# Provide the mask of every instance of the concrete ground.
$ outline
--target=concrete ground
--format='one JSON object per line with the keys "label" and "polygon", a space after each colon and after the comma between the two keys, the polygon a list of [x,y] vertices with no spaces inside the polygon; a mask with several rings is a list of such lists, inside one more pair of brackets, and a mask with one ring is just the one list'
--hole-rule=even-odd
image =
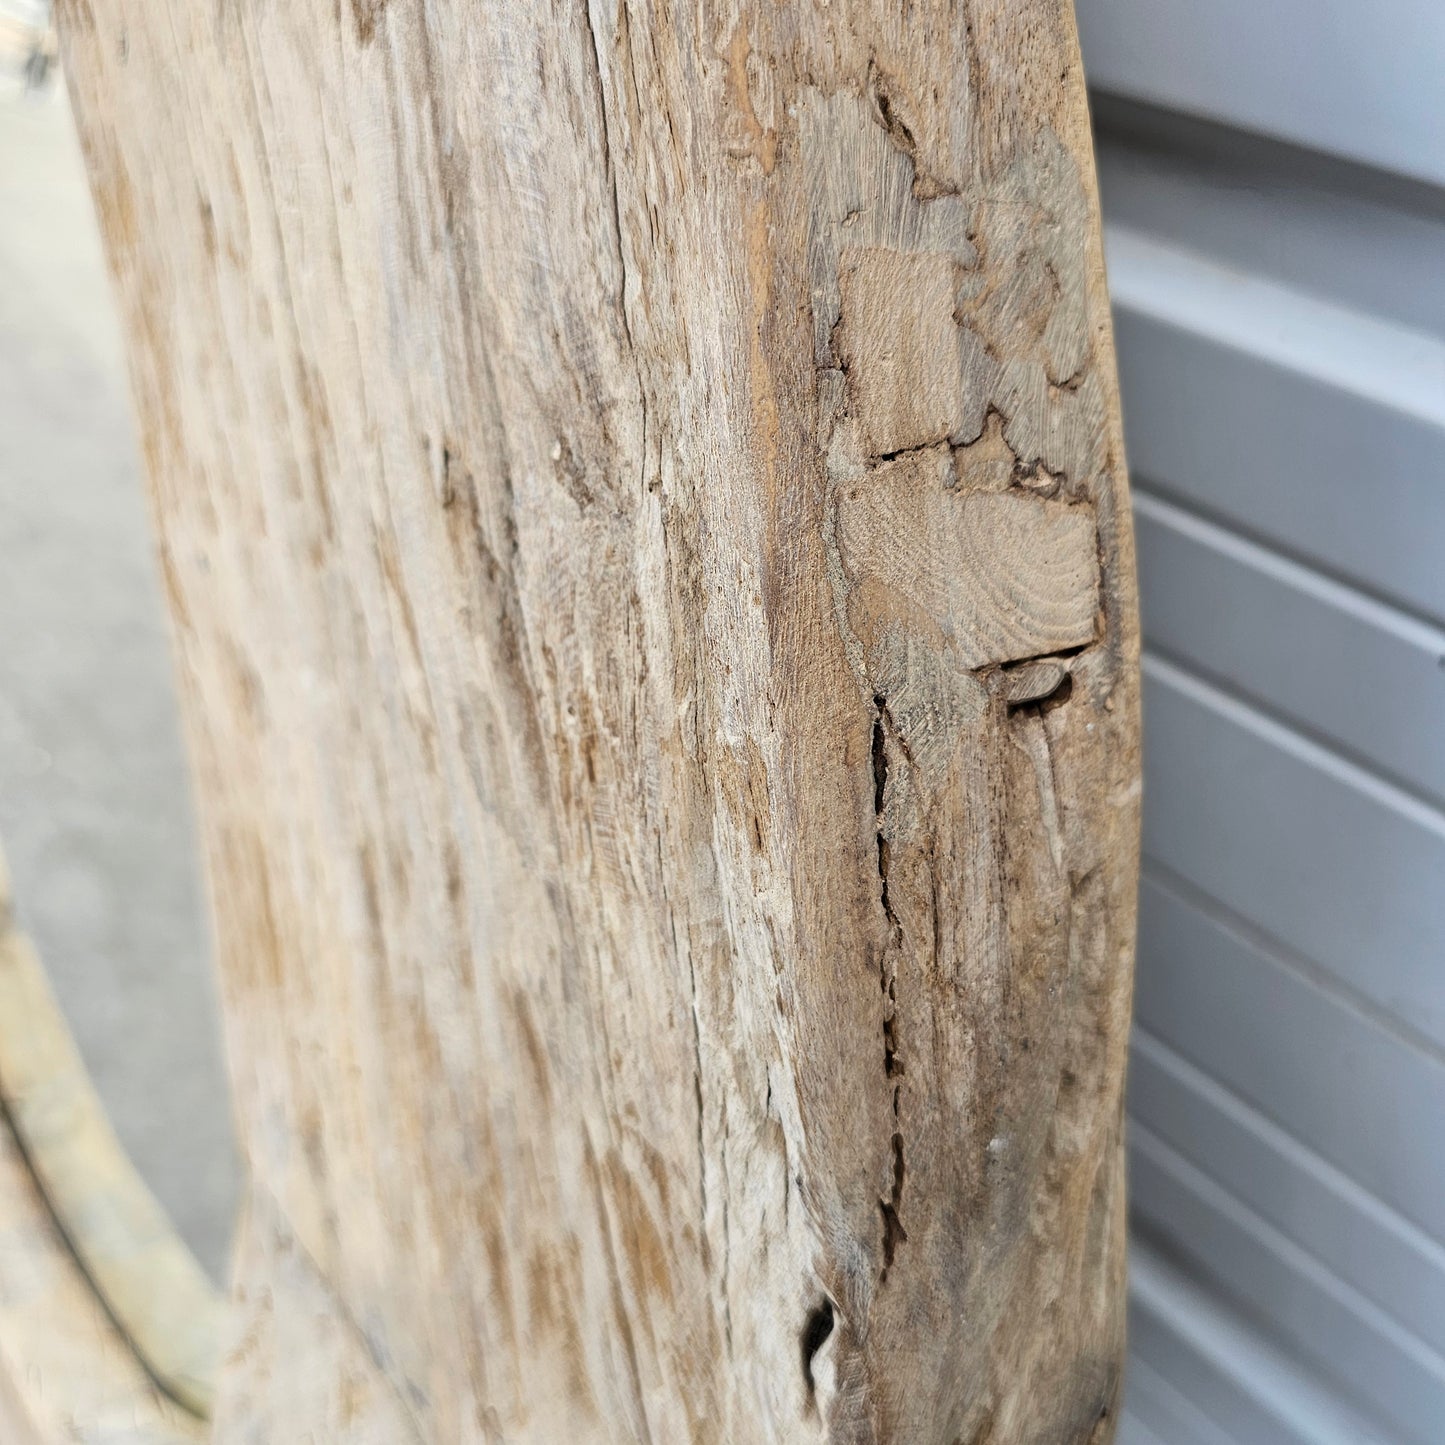
{"label": "concrete ground", "polygon": [[208,1269],[222,1275],[235,1205],[237,1174],[185,759],[180,742],[169,651],[139,471],[115,312],[69,112],[57,86],[37,97],[0,84],[0,839],[9,858],[21,920],[37,944],[123,1142]]}

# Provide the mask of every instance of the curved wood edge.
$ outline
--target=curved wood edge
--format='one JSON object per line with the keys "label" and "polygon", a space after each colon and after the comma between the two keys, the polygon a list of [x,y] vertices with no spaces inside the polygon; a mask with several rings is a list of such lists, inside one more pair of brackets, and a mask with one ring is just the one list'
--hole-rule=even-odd
{"label": "curved wood edge", "polygon": [[7,1445],[178,1445],[206,1439],[206,1425],[163,1394],[110,1316],[58,1230],[7,1120],[0,1116],[0,1441]]}
{"label": "curved wood edge", "polygon": [[304,1251],[271,1198],[254,1188],[242,1208],[234,1258],[234,1330],[215,1406],[213,1445],[267,1445],[290,1440],[345,1441],[349,1445],[421,1445],[424,1437],[396,1383],[387,1374],[373,1345]]}
{"label": "curved wood edge", "polygon": [[[200,1438],[212,1405],[219,1360],[224,1302],[137,1173],[113,1132],[30,942],[14,925],[7,868],[0,852],[0,1374],[8,1374],[16,1409],[28,1409],[43,1440],[63,1421],[72,1433],[83,1420],[86,1433],[54,1437],[101,1442],[113,1437],[96,1420],[150,1421],[149,1442]],[[0,1397],[0,1423],[7,1403]]]}

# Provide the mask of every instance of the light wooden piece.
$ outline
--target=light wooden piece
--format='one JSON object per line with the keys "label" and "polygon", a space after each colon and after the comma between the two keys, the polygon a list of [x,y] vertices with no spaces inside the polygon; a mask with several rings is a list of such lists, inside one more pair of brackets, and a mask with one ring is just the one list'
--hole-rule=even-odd
{"label": "light wooden piece", "polygon": [[317,1339],[366,1343],[346,1356],[259,1326],[217,1413],[218,1442],[254,1440],[257,1411],[319,1440],[345,1439],[337,1371],[358,1368],[422,1440],[800,1441],[1100,1445],[1112,1437],[1122,1355],[1124,1232],[1121,1120],[1137,871],[1137,647],[1132,550],[1084,92],[1068,0],[684,7],[304,0],[207,7],[162,0],[68,1],[62,25],[82,136],[125,316],[197,779],[243,1141],[258,1200],[236,1288],[255,1302],[291,1240],[315,1286]]}
{"label": "light wooden piece", "polygon": [[116,1327],[56,1226],[6,1120],[0,1117],[0,1438],[8,1445],[177,1445],[205,1438],[203,1423],[165,1397],[147,1374],[124,1335]]}
{"label": "light wooden piece", "polygon": [[14,926],[4,862],[0,856],[0,1439],[9,1445],[174,1445],[203,1438],[202,1422],[162,1394],[156,1379],[203,1407],[216,1362],[208,1356],[220,1303],[123,1157],[97,1104],[26,939]]}
{"label": "light wooden piece", "polygon": [[12,928],[0,936],[0,1096],[42,1194],[62,1225],[76,1259],[142,1361],[175,1400],[201,1417],[209,1414],[221,1341],[222,1299],[121,1150],[28,940]]}

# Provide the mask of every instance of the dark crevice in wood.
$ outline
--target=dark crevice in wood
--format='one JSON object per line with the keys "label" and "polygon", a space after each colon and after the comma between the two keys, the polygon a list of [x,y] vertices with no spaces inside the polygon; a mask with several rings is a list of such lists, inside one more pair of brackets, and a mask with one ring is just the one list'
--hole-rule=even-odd
{"label": "dark crevice in wood", "polygon": [[890,946],[880,954],[878,964],[879,985],[883,1000],[884,1073],[889,1082],[895,1129],[892,1135],[892,1180],[889,1195],[878,1202],[883,1221],[882,1260],[879,1283],[886,1283],[899,1244],[909,1238],[899,1215],[906,1171],[903,1134],[898,1126],[901,1104],[901,1079],[906,1071],[900,1053],[897,1022],[897,1002],[896,949],[902,942],[902,925],[892,905],[889,890],[890,846],[884,831],[889,772],[888,753],[890,742],[895,742],[906,761],[912,761],[882,694],[876,694],[872,741],[875,822],[877,830],[880,900],[891,931]]}
{"label": "dark crevice in wood", "polygon": [[944,437],[870,455],[867,459],[869,466],[881,466],[908,457],[923,453],[940,451],[950,445],[949,440]]}
{"label": "dark crevice in wood", "polygon": [[912,163],[914,175],[911,191],[917,201],[930,201],[946,195],[957,195],[959,189],[956,183],[940,179],[923,163],[915,134],[903,116],[893,95],[891,83],[874,58],[870,58],[868,70],[868,88],[873,100],[875,117],[887,134],[892,145]]}
{"label": "dark crevice in wood", "polygon": [[[893,1179],[890,1197],[886,1200],[880,1200],[880,1209],[883,1219],[883,1265],[879,1283],[886,1283],[899,1244],[907,1241],[908,1235],[899,1215],[906,1173],[903,1135],[896,1129],[892,1137],[893,1155]],[[898,1108],[898,1092],[895,1088],[894,1097],[895,1116]]]}
{"label": "dark crevice in wood", "polygon": [[1065,661],[1079,656],[1095,643],[1087,642],[1068,647],[1023,657],[1011,658],[1006,662],[999,664],[999,670],[1004,673],[1018,670],[1032,663],[1049,660]]}
{"label": "dark crevice in wood", "polygon": [[897,111],[885,78],[874,62],[870,62],[868,77],[871,91],[880,121],[897,148],[916,163],[917,142],[912,130]]}
{"label": "dark crevice in wood", "polygon": [[872,734],[871,756],[874,787],[874,806],[877,841],[877,866],[880,882],[880,901],[891,930],[896,935],[899,930],[899,922],[892,906],[889,889],[890,847],[884,832],[884,809],[888,778],[887,737],[885,722],[887,716],[885,701],[881,696],[875,696],[875,715]]}
{"label": "dark crevice in wood", "polygon": [[809,1313],[800,1336],[804,1379],[810,1400],[816,1395],[816,1385],[813,1369],[814,1359],[834,1330],[834,1309],[831,1301],[826,1299]]}
{"label": "dark crevice in wood", "polygon": [[883,812],[887,781],[886,739],[882,717],[883,698],[875,696],[875,706],[878,710],[873,723],[871,753],[874,784],[874,815],[880,820]]}
{"label": "dark crevice in wood", "polygon": [[885,1073],[890,1079],[901,1076],[905,1073],[905,1067],[898,1053],[896,1033],[896,1020],[894,1016],[886,1015],[883,1026],[885,1045]]}

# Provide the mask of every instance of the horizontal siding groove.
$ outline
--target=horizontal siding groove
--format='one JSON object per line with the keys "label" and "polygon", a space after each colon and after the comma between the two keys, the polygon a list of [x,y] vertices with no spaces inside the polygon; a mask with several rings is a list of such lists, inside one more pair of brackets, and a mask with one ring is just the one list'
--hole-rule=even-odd
{"label": "horizontal siding groove", "polygon": [[[1296,371],[1285,365],[1119,301],[1114,310],[1126,434],[1133,472],[1174,501],[1186,500],[1209,517],[1410,612],[1445,625],[1445,570],[1439,566],[1440,539],[1445,536],[1445,425]],[[1115,291],[1128,281],[1125,267]]]}
{"label": "horizontal siding groove", "polygon": [[1232,1442],[1244,1445],[1399,1445],[1398,1439],[1360,1416],[1272,1339],[1181,1270],[1144,1235],[1131,1236],[1129,1324],[1132,1358],[1168,1381],[1188,1399],[1199,1404]]}
{"label": "horizontal siding groove", "polygon": [[1440,242],[1445,232],[1445,192],[1236,129],[1200,123],[1172,113],[1096,94],[1094,101],[1099,172],[1104,212],[1109,221],[1359,311],[1445,337],[1445,295],[1438,294]]}
{"label": "horizontal siding groove", "polygon": [[1375,769],[1347,757],[1342,752],[1269,715],[1262,707],[1223,682],[1212,680],[1153,651],[1145,651],[1141,665],[1144,676],[1159,681],[1309,767],[1315,769],[1445,841],[1445,808],[1400,786]]}
{"label": "horizontal siding groove", "polygon": [[1146,485],[1133,492],[1145,646],[1166,661],[1191,672],[1436,809],[1445,810],[1445,756],[1439,721],[1445,713],[1445,632],[1202,517],[1196,509],[1159,496]]}
{"label": "horizontal siding groove", "polygon": [[1149,470],[1131,454],[1129,464],[1130,498],[1142,493],[1187,512],[1203,522],[1313,574],[1323,580],[1431,631],[1438,631],[1445,627],[1445,589],[1439,607],[1420,598],[1392,590],[1366,573],[1358,572],[1342,559],[1291,544],[1290,538],[1224,507],[1210,505],[1210,499],[1170,480],[1169,472],[1157,464]]}
{"label": "horizontal siding groove", "polygon": [[[1287,950],[1188,882],[1149,862],[1142,878],[1137,1019],[1176,1053],[1228,1085],[1252,1106],[1365,1187],[1423,1232],[1445,1245],[1445,1151],[1427,1147],[1445,1114],[1445,1053],[1369,1000],[1343,988],[1337,979],[1309,959]],[[1290,1025],[1307,1030],[1302,1036],[1287,1033]]]}
{"label": "horizontal siding groove", "polygon": [[[1198,114],[1094,85],[1089,94],[1096,138],[1101,145],[1147,150],[1182,168],[1224,173],[1265,193],[1265,199],[1305,190],[1324,199],[1335,216],[1355,203],[1379,206],[1427,220],[1445,220],[1445,187],[1398,171],[1381,169],[1312,144],[1306,139],[1259,131],[1232,121],[1202,118]],[[1105,213],[1110,210],[1108,195],[1104,197]]]}
{"label": "horizontal siding groove", "polygon": [[1334,579],[1317,568],[1295,560],[1275,548],[1253,539],[1236,528],[1220,525],[1196,509],[1155,492],[1148,482],[1136,482],[1131,493],[1136,512],[1162,523],[1192,539],[1317,600],[1421,650],[1433,654],[1440,665],[1445,668],[1445,628],[1371,596],[1359,586]]}
{"label": "horizontal siding groove", "polygon": [[1371,1301],[1434,1352],[1445,1352],[1445,1248],[1358,1182],[1320,1156],[1212,1076],[1142,1028],[1136,1027],[1129,1094],[1131,1115],[1211,1177],[1222,1181],[1242,1204],[1295,1241],[1329,1271]]}
{"label": "horizontal siding groove", "polygon": [[1207,1413],[1143,1360],[1135,1358],[1127,1366],[1128,1409],[1120,1426],[1117,1445],[1236,1445],[1228,1436],[1215,1425]]}
{"label": "horizontal siding groove", "polygon": [[1144,847],[1145,855],[1259,927],[1265,935],[1322,966],[1346,984],[1445,1048],[1445,854],[1445,822],[1439,813],[1198,679],[1148,654],[1144,663]]}
{"label": "horizontal siding groove", "polygon": [[1346,0],[1210,0],[1079,0],[1077,9],[1086,75],[1096,88],[1288,140],[1439,186],[1445,182],[1445,160],[1438,141],[1445,124],[1445,97],[1439,84],[1438,57],[1445,52],[1445,14],[1437,0],[1391,0],[1383,8]]}
{"label": "horizontal siding groove", "polygon": [[[1356,776],[1368,777],[1398,800],[1407,800],[1445,822],[1445,799],[1408,777],[1380,765],[1376,759],[1341,741],[1337,734],[1312,723],[1294,712],[1283,709],[1272,699],[1200,664],[1197,660],[1155,639],[1149,639],[1146,631],[1147,660],[1171,671],[1155,675],[1167,677],[1183,676],[1254,713],[1260,720],[1292,736],[1301,746],[1308,745],[1331,754],[1342,768],[1354,769]],[[1290,745],[1284,750],[1300,757],[1300,749]]]}
{"label": "horizontal siding groove", "polygon": [[1445,344],[1435,336],[1323,299],[1166,242],[1119,223],[1105,223],[1105,250],[1113,306],[1166,324],[1437,427],[1445,428]]}
{"label": "horizontal siding groove", "polygon": [[1347,1285],[1292,1239],[1245,1206],[1225,1187],[1136,1120],[1131,1120],[1131,1175],[1136,1216],[1204,1270],[1251,1313],[1267,1318],[1294,1349],[1352,1392],[1356,1399],[1419,1445],[1439,1445],[1435,1428],[1445,1416],[1445,1360],[1361,1293]]}

